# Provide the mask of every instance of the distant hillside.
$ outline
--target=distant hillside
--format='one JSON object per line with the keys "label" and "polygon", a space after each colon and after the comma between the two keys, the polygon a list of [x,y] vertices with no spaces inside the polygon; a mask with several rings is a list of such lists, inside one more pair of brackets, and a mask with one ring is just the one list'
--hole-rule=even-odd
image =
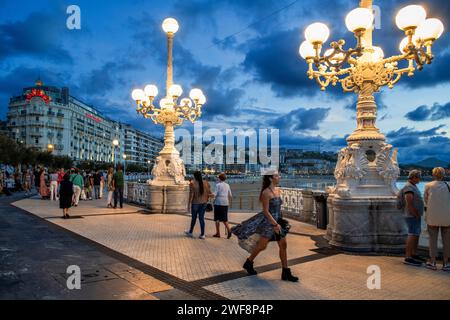
{"label": "distant hillside", "polygon": [[406,166],[410,165],[413,166],[417,166],[425,168],[429,168],[442,167],[447,168],[450,164],[449,162],[444,161],[437,158],[431,157],[432,158],[428,158],[416,163],[406,165]]}

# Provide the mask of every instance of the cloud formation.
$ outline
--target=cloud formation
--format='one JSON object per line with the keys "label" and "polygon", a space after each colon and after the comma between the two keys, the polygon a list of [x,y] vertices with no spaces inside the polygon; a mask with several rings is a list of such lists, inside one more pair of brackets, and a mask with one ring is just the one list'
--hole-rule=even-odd
{"label": "cloud formation", "polygon": [[433,121],[442,120],[450,117],[450,102],[443,105],[436,103],[432,106],[427,106],[423,105],[418,107],[414,110],[408,113],[404,116],[409,120],[418,122],[419,121],[425,121],[429,120]]}

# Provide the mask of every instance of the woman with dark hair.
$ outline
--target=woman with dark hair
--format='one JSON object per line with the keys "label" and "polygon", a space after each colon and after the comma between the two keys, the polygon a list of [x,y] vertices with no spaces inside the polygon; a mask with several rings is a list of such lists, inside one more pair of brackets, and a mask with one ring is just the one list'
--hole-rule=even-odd
{"label": "woman with dark hair", "polygon": [[190,184],[190,188],[189,205],[191,208],[191,213],[192,217],[191,222],[190,229],[184,232],[187,236],[192,237],[193,235],[193,230],[195,226],[198,215],[201,231],[200,239],[205,239],[205,220],[204,218],[207,205],[210,196],[212,196],[209,183],[203,180],[202,175],[200,171],[196,171],[194,174],[194,178]]}
{"label": "woman with dark hair", "polygon": [[60,208],[63,209],[63,217],[61,218],[68,218],[70,217],[68,213],[69,208],[72,206],[74,192],[73,191],[73,184],[70,180],[70,176],[67,172],[63,178],[63,180],[60,185]]}
{"label": "woman with dark hair", "polygon": [[242,267],[247,271],[249,275],[256,275],[257,273],[253,266],[254,260],[259,253],[265,249],[270,241],[277,241],[279,247],[279,251],[282,268],[281,280],[296,282],[299,278],[292,275],[287,263],[287,247],[286,234],[289,228],[286,222],[282,217],[281,208],[282,203],[278,187],[280,179],[278,172],[274,170],[270,170],[263,177],[262,188],[260,194],[260,200],[262,204],[263,211],[251,218],[232,228],[232,233],[238,237],[240,246],[251,253]]}

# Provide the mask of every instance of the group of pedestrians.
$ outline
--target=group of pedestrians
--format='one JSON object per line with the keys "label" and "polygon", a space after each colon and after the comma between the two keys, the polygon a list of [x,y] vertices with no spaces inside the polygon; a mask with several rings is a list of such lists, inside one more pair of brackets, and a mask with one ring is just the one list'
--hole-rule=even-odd
{"label": "group of pedestrians", "polygon": [[253,266],[255,258],[265,249],[270,241],[277,241],[279,248],[279,253],[282,266],[282,270],[281,279],[286,281],[297,282],[299,279],[293,275],[288,267],[287,260],[287,243],[286,236],[290,227],[288,222],[282,217],[281,208],[282,201],[280,195],[279,185],[280,181],[280,176],[276,170],[266,172],[263,178],[262,186],[259,199],[262,204],[263,210],[251,218],[232,228],[228,225],[228,213],[229,203],[232,197],[230,186],[226,182],[226,175],[222,172],[218,177],[218,182],[216,183],[214,192],[212,192],[209,183],[203,179],[201,172],[198,171],[194,173],[194,178],[190,183],[190,188],[189,205],[192,215],[190,228],[184,232],[188,237],[193,237],[193,232],[197,219],[199,220],[201,233],[199,239],[205,239],[205,216],[208,206],[213,206],[209,202],[210,199],[214,199],[214,219],[217,233],[212,236],[220,239],[220,222],[224,224],[227,231],[228,240],[233,234],[237,236],[239,240],[239,245],[250,253],[243,266],[249,275],[256,275],[257,273]]}
{"label": "group of pedestrians", "polygon": [[[73,206],[78,206],[83,193],[86,200],[87,199],[101,199],[103,194],[103,190],[106,182],[108,192],[107,201],[107,207],[117,208],[118,202],[123,209],[124,175],[120,164],[114,174],[114,170],[111,166],[105,179],[100,171],[83,176],[76,168],[66,173],[63,177],[59,194],[60,194],[60,208],[63,209],[63,218],[69,218],[68,210]],[[114,193],[114,206],[112,203],[112,197]]]}
{"label": "group of pedestrians", "polygon": [[213,205],[209,201],[214,198],[214,218],[216,226],[216,233],[214,237],[220,238],[220,221],[224,224],[227,231],[227,238],[229,239],[232,234],[228,222],[228,210],[230,201],[232,198],[231,188],[226,182],[226,175],[222,172],[218,177],[218,182],[216,183],[214,192],[212,192],[208,181],[204,180],[200,171],[195,171],[193,177],[194,177],[190,182],[189,207],[191,211],[191,222],[189,230],[184,231],[187,236],[193,237],[193,231],[198,217],[200,225],[201,233],[199,237],[201,239],[205,239],[205,212],[207,211],[208,207]]}
{"label": "group of pedestrians", "polygon": [[[417,170],[412,170],[409,174],[408,181],[399,193],[398,200],[398,207],[404,211],[408,234],[406,245],[406,253],[404,263],[413,266],[423,266],[424,262],[426,267],[432,270],[437,270],[436,262],[437,258],[438,236],[440,231],[443,245],[443,260],[442,271],[450,271],[449,263],[450,251],[450,184],[444,181],[445,173],[445,169],[441,167],[437,167],[432,170],[433,181],[426,184],[423,198],[417,186],[422,179],[421,172]],[[430,259],[428,261],[419,256],[417,252],[421,230],[422,218],[424,214],[429,236],[429,255]]]}

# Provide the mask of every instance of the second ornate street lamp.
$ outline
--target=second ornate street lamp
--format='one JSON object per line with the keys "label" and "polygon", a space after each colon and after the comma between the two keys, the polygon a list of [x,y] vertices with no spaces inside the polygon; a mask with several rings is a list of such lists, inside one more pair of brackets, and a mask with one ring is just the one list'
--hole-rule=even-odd
{"label": "second ornate street lamp", "polygon": [[123,154],[124,166],[124,174],[126,177],[126,163],[127,155],[125,154]]}
{"label": "second ornate street lamp", "polygon": [[188,183],[185,179],[185,166],[175,146],[174,126],[182,125],[185,118],[193,123],[201,116],[202,107],[207,101],[201,89],[192,89],[188,98],[179,99],[182,95],[183,91],[181,86],[173,83],[173,69],[172,56],[174,35],[179,29],[178,22],[172,18],[167,18],[162,22],[162,27],[167,36],[168,57],[167,62],[166,96],[159,101],[159,106],[154,104],[158,93],[158,88],[151,84],[142,89],[136,89],[132,91],[132,97],[136,102],[137,106],[136,110],[147,119],[151,119],[156,124],[161,124],[165,126],[164,147],[160,152],[152,171],[154,179],[149,181],[150,188],[149,205],[150,211],[157,212],[179,213],[187,211],[188,195]]}
{"label": "second ornate street lamp", "polygon": [[115,162],[116,164],[115,160],[116,156],[115,158],[116,148],[117,148],[119,144],[119,140],[118,139],[114,139],[112,142],[112,160],[114,168],[115,166]]}
{"label": "second ornate street lamp", "polygon": [[[340,83],[345,92],[354,92],[358,94],[357,110],[357,129],[347,138],[348,146],[340,151],[335,172],[337,182],[336,187],[331,189],[328,200],[329,218],[327,237],[332,245],[343,249],[363,251],[404,251],[406,233],[402,214],[396,207],[397,181],[399,170],[397,159],[397,150],[392,151],[392,145],[385,143],[385,137],[376,126],[377,110],[374,94],[384,86],[393,87],[403,75],[413,76],[416,69],[421,70],[433,61],[432,45],[442,34],[444,30],[442,22],[434,18],[427,19],[425,9],[418,5],[410,5],[400,10],[396,17],[396,23],[406,36],[400,43],[399,47],[401,54],[386,58],[381,47],[373,46],[372,38],[374,15],[371,0],[361,0],[360,7],[351,11],[345,19],[346,26],[357,38],[355,49],[344,50],[345,40],[331,42],[331,49],[326,50],[322,56],[321,51],[330,34],[328,27],[322,23],[315,23],[307,27],[305,31],[306,41],[301,44],[299,51],[308,64],[307,74],[311,80],[315,80],[323,91],[327,86]],[[405,67],[400,67],[401,62],[406,62]]]}
{"label": "second ornate street lamp", "polygon": [[54,149],[54,145],[52,144],[48,144],[47,147],[48,152],[51,153],[52,153]]}

